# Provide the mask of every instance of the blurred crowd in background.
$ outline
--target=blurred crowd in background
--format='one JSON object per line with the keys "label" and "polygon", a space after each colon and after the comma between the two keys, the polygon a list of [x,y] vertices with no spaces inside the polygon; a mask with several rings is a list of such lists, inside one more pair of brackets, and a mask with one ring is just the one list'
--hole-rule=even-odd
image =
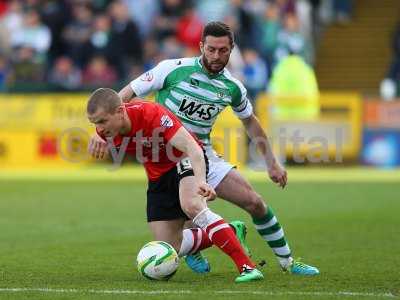
{"label": "blurred crowd in background", "polygon": [[391,100],[397,97],[400,97],[400,21],[396,27],[393,34],[391,45],[393,55],[391,63],[389,66],[385,79],[381,82],[380,91],[381,97],[386,100]]}
{"label": "blurred crowd in background", "polygon": [[100,86],[120,87],[128,81],[154,66],[160,61],[164,59],[199,55],[199,43],[204,24],[210,21],[219,20],[229,24],[235,33],[235,47],[231,57],[229,68],[248,88],[250,96],[254,97],[261,91],[268,90],[268,83],[274,68],[283,58],[290,54],[296,54],[312,67],[314,60],[314,46],[325,23],[335,21],[345,24],[351,20],[351,0],[152,0],[20,0],[6,1],[0,0],[0,91],[77,91],[90,89]]}

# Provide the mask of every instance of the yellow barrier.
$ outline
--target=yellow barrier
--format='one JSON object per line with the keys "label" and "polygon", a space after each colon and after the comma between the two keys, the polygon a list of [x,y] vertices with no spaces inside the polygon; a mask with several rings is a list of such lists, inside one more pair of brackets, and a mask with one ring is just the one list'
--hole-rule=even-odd
{"label": "yellow barrier", "polygon": [[0,167],[6,168],[16,168],[20,167],[27,168],[60,167],[77,167],[89,161],[86,152],[88,138],[93,129],[87,121],[85,108],[87,95],[57,94],[49,94],[43,95],[30,94],[26,95],[0,95]]}
{"label": "yellow barrier", "polygon": [[0,96],[0,128],[14,130],[26,130],[30,128],[43,130],[56,129],[64,129],[72,127],[77,127],[88,128],[89,126],[86,117],[86,102],[88,95],[60,94],[48,94],[44,95],[16,95]]}
{"label": "yellow barrier", "polygon": [[[274,120],[272,112],[273,105],[266,95],[262,95],[257,101],[257,106],[256,111],[262,125],[272,139],[275,152],[279,152],[283,156],[291,158],[296,154],[303,157],[313,158],[322,162],[345,159],[356,159],[360,150],[361,142],[362,110],[362,101],[361,96],[357,93],[329,92],[320,94],[320,112],[318,120]],[[297,132],[299,137],[303,138],[303,141],[296,150],[292,141]],[[285,144],[283,148],[280,140],[284,140]]]}
{"label": "yellow barrier", "polygon": [[[48,94],[38,95],[0,95],[0,168],[5,168],[80,167],[90,162],[86,152],[89,135],[93,133],[93,128],[87,120],[85,110],[88,94]],[[335,141],[334,128],[342,129],[343,139],[341,149],[341,154],[345,158],[356,158],[360,149],[361,137],[361,100],[359,94],[325,93],[320,96],[321,112],[319,120],[315,121],[274,121],[269,114],[271,108],[268,99],[265,95],[258,99],[256,111],[262,125],[274,141],[281,136],[280,130],[284,128],[288,136],[296,130],[300,130],[308,140],[316,136],[326,137],[328,144],[328,153],[331,158],[337,156],[338,145]],[[219,117],[212,131],[211,138],[215,149],[234,165],[243,166],[247,158],[246,135],[242,124],[229,107]],[[299,152],[303,155],[311,154],[316,156],[321,155],[321,148],[312,143],[301,145]],[[296,149],[289,142],[284,149],[284,154],[291,157]],[[273,143],[277,154],[282,151]]]}
{"label": "yellow barrier", "polygon": [[[95,131],[86,119],[86,108],[87,94],[53,94],[31,95],[0,95],[0,168],[36,168],[51,167],[71,168],[80,167],[91,161],[86,152],[89,135]],[[234,115],[231,109],[226,109],[221,115],[212,133],[212,140],[218,152],[222,154],[234,164],[241,166],[246,157],[245,146],[245,135],[240,122]]]}

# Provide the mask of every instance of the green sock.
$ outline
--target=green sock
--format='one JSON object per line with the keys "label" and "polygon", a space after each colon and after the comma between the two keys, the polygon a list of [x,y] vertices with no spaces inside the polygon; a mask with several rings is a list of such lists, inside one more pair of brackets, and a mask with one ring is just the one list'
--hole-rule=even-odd
{"label": "green sock", "polygon": [[261,218],[253,218],[253,222],[257,231],[261,236],[268,244],[271,248],[281,264],[287,264],[285,263],[291,256],[291,251],[285,237],[284,232],[282,228],[274,214],[271,208],[268,205],[268,209],[265,216]]}

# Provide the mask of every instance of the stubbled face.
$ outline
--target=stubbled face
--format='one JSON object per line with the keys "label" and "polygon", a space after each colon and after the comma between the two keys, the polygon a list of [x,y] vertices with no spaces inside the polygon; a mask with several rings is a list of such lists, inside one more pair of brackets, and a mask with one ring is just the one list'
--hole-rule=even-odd
{"label": "stubbled face", "polygon": [[88,114],[89,121],[95,125],[98,132],[106,137],[110,137],[112,138],[119,134],[123,126],[123,107],[119,107],[115,113],[109,113],[105,112],[102,108],[97,109],[97,111],[93,114]]}
{"label": "stubbled face", "polygon": [[228,63],[232,49],[229,38],[228,36],[218,37],[210,36],[206,36],[204,43],[200,41],[200,47],[202,54],[202,61],[205,68],[211,73],[217,73],[223,70]]}

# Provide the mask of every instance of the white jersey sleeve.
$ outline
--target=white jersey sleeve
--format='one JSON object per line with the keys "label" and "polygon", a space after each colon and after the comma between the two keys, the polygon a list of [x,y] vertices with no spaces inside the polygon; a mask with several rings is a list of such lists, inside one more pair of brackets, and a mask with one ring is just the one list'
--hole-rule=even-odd
{"label": "white jersey sleeve", "polygon": [[136,96],[144,96],[148,94],[153,91],[156,91],[162,89],[165,80],[169,73],[174,70],[176,65],[175,60],[164,60],[152,69],[130,82],[130,85]]}
{"label": "white jersey sleeve", "polygon": [[250,117],[253,113],[253,109],[252,105],[250,101],[247,97],[246,94],[244,94],[239,105],[235,107],[236,106],[232,106],[232,108],[234,112],[239,119],[245,119]]}

